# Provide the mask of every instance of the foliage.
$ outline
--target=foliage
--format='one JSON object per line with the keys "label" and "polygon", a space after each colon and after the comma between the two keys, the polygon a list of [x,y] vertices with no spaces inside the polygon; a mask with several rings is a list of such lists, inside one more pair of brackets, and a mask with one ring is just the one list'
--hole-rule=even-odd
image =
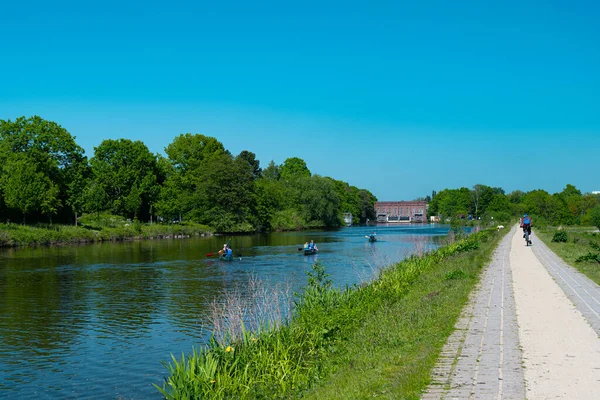
{"label": "foliage", "polygon": [[6,205],[20,210],[23,216],[23,221],[25,221],[26,215],[34,211],[38,211],[44,214],[55,214],[57,210],[61,205],[59,194],[60,189],[50,179],[46,174],[39,170],[34,160],[24,153],[17,153],[8,156],[4,163],[3,168],[2,182],[4,198]]}
{"label": "foliage", "polygon": [[297,157],[293,157],[285,160],[283,164],[280,169],[280,179],[287,181],[293,181],[302,178],[307,178],[311,176],[311,173],[306,164],[305,161]]}
{"label": "foliage", "polygon": [[102,213],[99,220],[96,215],[83,215],[80,220],[81,226],[74,226],[55,224],[39,224],[32,226],[13,224],[0,224],[0,247],[10,247],[32,245],[44,245],[67,244],[86,243],[110,241],[117,241],[174,237],[186,237],[197,236],[212,232],[210,227],[203,225],[190,223],[169,225],[157,224],[143,224],[139,221],[132,221],[125,220],[121,217]]}
{"label": "foliage", "polygon": [[565,243],[568,241],[568,237],[567,232],[563,230],[558,230],[560,231],[556,231],[552,238],[552,242],[561,242]]}
{"label": "foliage", "polygon": [[596,206],[589,210],[589,220],[592,225],[599,229],[600,229],[600,204],[597,204]]}
{"label": "foliage", "polygon": [[29,118],[21,117],[13,121],[0,120],[0,163],[2,167],[0,183],[0,189],[5,198],[8,207],[7,214],[11,214],[10,209],[18,210],[25,220],[25,215],[34,214],[37,220],[40,216],[50,217],[68,212],[69,198],[69,183],[73,181],[73,176],[80,165],[87,162],[83,155],[83,149],[76,144],[69,132],[56,123],[35,116]]}
{"label": "foliage", "polygon": [[[125,139],[114,140],[106,139],[95,149],[95,153],[90,162],[93,176],[89,185],[93,187],[91,191],[95,194],[93,204],[89,204],[88,211],[109,210],[113,213],[133,218],[140,217],[145,219],[149,216],[150,205],[158,200],[160,184],[162,180],[156,158],[141,141],[133,141]],[[98,191],[105,193],[104,204],[98,204]]]}
{"label": "foliage", "polygon": [[600,263],[600,253],[595,253],[590,251],[586,254],[577,258],[575,261],[576,262],[594,261]]}
{"label": "foliage", "polygon": [[[355,222],[365,223],[376,218],[374,204],[377,199],[372,193],[341,181],[311,173],[305,161],[297,157],[287,158],[280,166],[271,161],[264,170],[253,152],[244,149],[235,157],[214,137],[189,133],[178,135],[165,149],[166,157],[152,154],[142,142],[125,139],[105,140],[94,149],[94,155],[88,160],[69,132],[56,123],[35,116],[30,118],[21,117],[13,121],[0,120],[0,219],[20,219],[32,223],[43,221],[77,222],[83,212],[94,213],[99,219],[101,213],[108,212],[128,219],[144,221],[188,221],[212,226],[221,232],[250,232],[260,230],[287,230],[341,226],[343,213],[352,213]],[[571,225],[593,224],[600,228],[600,196],[582,192],[568,183],[561,192],[552,194],[540,189],[527,192],[515,191],[507,195],[502,188],[476,184],[472,188],[444,189],[422,199],[430,200],[428,214],[440,216],[445,221],[470,217],[491,223],[492,218],[505,220],[527,212],[535,217],[536,224]]]}

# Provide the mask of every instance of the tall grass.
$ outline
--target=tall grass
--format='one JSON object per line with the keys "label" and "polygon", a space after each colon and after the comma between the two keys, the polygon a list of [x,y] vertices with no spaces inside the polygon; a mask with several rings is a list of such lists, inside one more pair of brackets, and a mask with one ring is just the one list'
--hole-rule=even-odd
{"label": "tall grass", "polygon": [[[315,263],[308,275],[308,283],[302,292],[294,297],[294,307],[289,318],[280,324],[258,324],[258,330],[249,330],[240,304],[236,300],[213,309],[214,315],[232,315],[230,308],[239,310],[234,312],[235,318],[226,318],[228,324],[238,324],[238,329],[229,325],[219,326],[208,344],[179,359],[172,357],[171,362],[165,365],[169,373],[162,386],[155,386],[167,399],[216,398],[286,398],[311,394],[312,387],[327,381],[327,377],[356,362],[346,358],[357,348],[363,348],[368,352],[379,339],[391,333],[385,328],[406,316],[380,315],[383,310],[391,309],[410,293],[423,276],[435,275],[437,280],[427,296],[418,295],[427,299],[428,304],[435,304],[439,294],[454,287],[461,287],[460,299],[464,302],[478,270],[487,260],[500,235],[496,230],[486,230],[462,239],[427,254],[411,256],[389,268],[378,270],[376,279],[369,283],[342,290],[333,287],[323,264]],[[432,310],[416,307],[402,311],[410,316],[409,324],[428,320],[434,330],[440,330],[439,322],[431,319]],[[436,341],[427,352],[429,358],[418,362],[418,380],[424,385],[424,376],[432,366],[432,354],[436,355],[443,343],[437,336]],[[460,301],[453,300],[447,305],[450,310],[436,309],[444,315],[449,315],[441,332],[447,335],[462,307]],[[373,323],[373,334],[356,343],[352,341],[376,315],[380,317]],[[464,253],[464,261],[471,257],[473,267],[457,265],[449,261],[462,259]],[[412,351],[419,353],[424,350],[419,346],[413,346]],[[334,387],[332,398],[342,389]],[[352,373],[354,382],[363,379]],[[481,243],[485,243],[485,250],[479,250]]]}
{"label": "tall grass", "polygon": [[275,330],[286,324],[291,314],[293,297],[289,283],[278,283],[273,287],[269,287],[254,275],[250,275],[246,288],[237,284],[233,289],[225,290],[210,303],[208,316],[202,325],[201,330],[210,329],[213,340],[220,346],[225,347],[232,343],[243,341],[248,331],[252,331],[255,335],[267,331]]}

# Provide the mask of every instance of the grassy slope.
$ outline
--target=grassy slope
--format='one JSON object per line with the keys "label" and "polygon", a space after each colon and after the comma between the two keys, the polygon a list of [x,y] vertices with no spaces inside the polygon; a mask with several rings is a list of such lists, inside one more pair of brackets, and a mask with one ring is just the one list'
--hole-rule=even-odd
{"label": "grassy slope", "polygon": [[429,382],[431,371],[446,340],[453,330],[454,325],[476,282],[483,266],[487,264],[503,233],[495,234],[477,250],[463,253],[441,263],[423,274],[414,282],[406,295],[371,314],[364,316],[360,327],[345,342],[338,345],[338,350],[329,358],[328,367],[335,372],[310,391],[304,394],[301,398],[316,399],[363,398],[418,399]]}
{"label": "grassy slope", "polygon": [[597,233],[592,233],[595,229],[592,227],[569,227],[565,228],[568,236],[568,242],[564,243],[558,243],[550,241],[557,229],[549,227],[542,229],[536,229],[535,232],[542,240],[545,244],[568,264],[572,266],[600,285],[600,264],[592,261],[587,261],[578,263],[574,261],[579,257],[587,254],[591,251],[597,253],[597,251],[592,250],[589,245],[590,240],[600,244],[600,235]]}

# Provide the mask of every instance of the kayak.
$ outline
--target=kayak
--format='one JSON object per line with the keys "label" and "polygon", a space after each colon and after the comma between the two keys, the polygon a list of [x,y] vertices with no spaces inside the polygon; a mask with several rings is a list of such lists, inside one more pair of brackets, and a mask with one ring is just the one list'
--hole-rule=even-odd
{"label": "kayak", "polygon": [[313,255],[319,252],[317,251],[319,250],[314,249],[304,249],[304,255]]}
{"label": "kayak", "polygon": [[369,242],[376,242],[377,240],[377,238],[375,237],[369,237]]}
{"label": "kayak", "polygon": [[232,261],[233,259],[233,255],[221,255],[220,258],[220,260],[225,261]]}

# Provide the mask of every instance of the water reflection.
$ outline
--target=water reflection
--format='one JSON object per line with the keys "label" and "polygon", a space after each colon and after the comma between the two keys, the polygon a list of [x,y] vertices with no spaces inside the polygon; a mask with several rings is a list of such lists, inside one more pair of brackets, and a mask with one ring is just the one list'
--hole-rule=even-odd
{"label": "water reflection", "polygon": [[[372,278],[381,267],[397,261],[414,252],[434,248],[447,232],[447,226],[391,226],[376,228],[378,241],[370,244],[365,237],[373,228],[348,228],[336,231],[295,232],[278,234],[153,241],[46,248],[7,249],[0,251],[0,374],[0,397],[76,398],[89,397],[161,398],[151,384],[161,382],[166,371],[160,364],[160,360],[168,360],[170,352],[179,355],[207,338],[200,328],[207,320],[210,301],[235,287],[244,285],[252,273],[268,284],[289,283],[291,291],[299,291],[306,283],[306,273],[315,261],[323,262],[336,287],[350,286]],[[205,254],[217,252],[228,238],[236,256],[233,261],[225,262]],[[308,257],[297,249],[313,238],[321,251]]]}

